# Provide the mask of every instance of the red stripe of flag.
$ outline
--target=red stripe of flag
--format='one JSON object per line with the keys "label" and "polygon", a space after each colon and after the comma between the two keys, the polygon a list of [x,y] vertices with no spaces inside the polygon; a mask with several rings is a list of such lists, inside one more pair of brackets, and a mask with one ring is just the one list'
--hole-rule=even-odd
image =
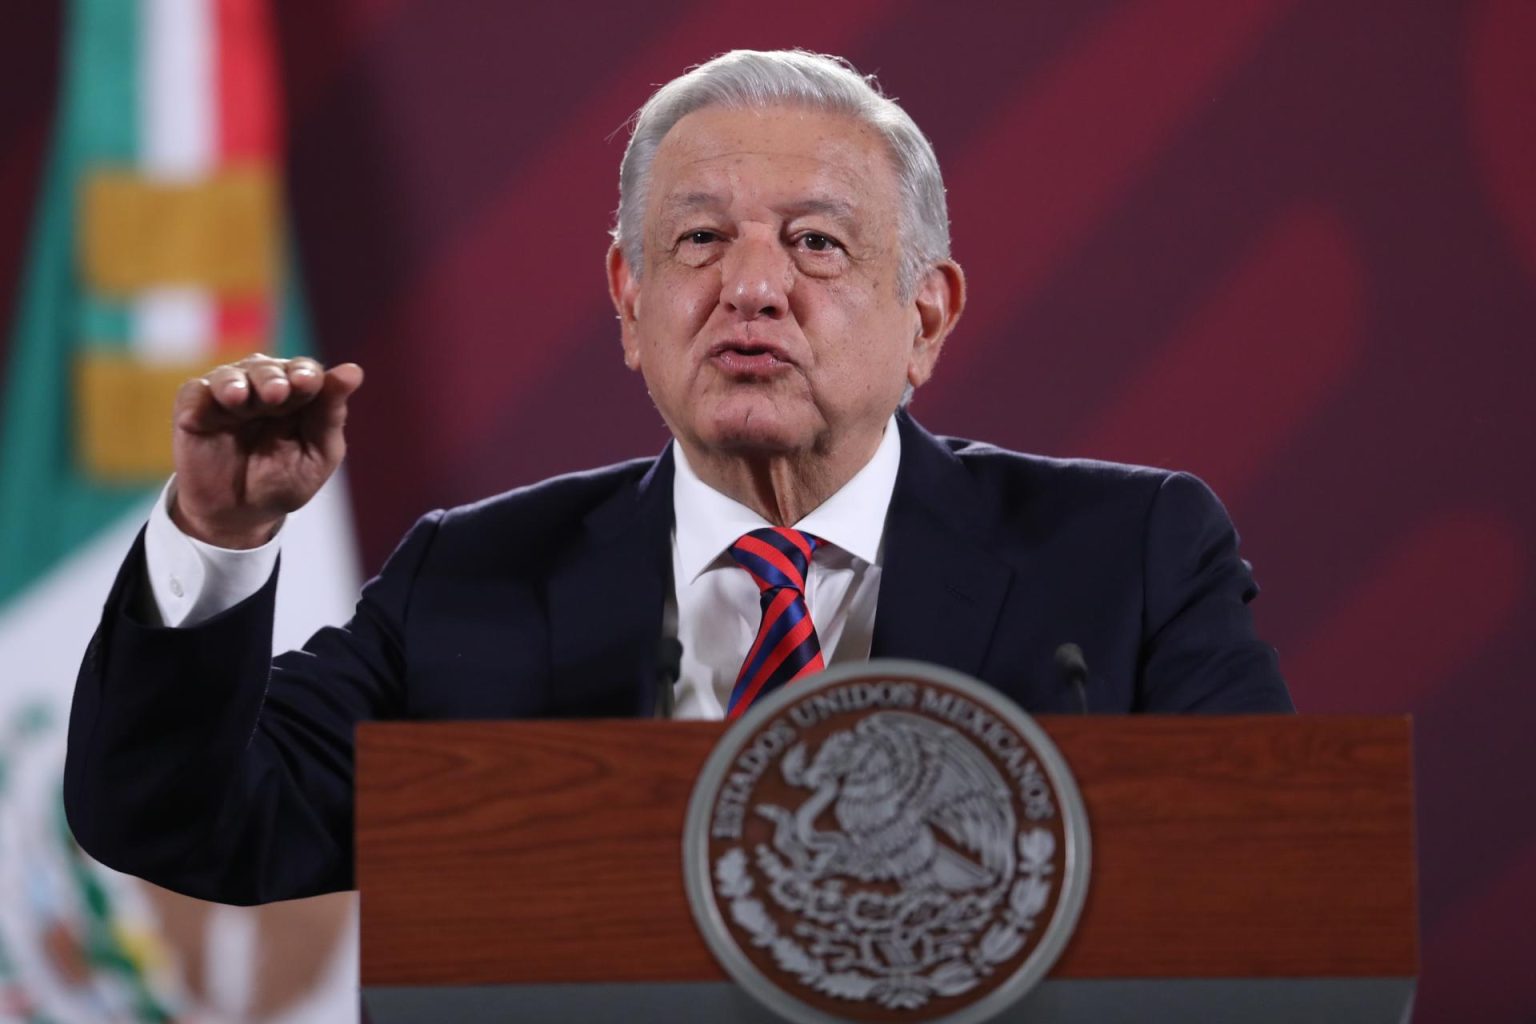
{"label": "red stripe of flag", "polygon": [[246,296],[224,296],[217,302],[215,328],[216,356],[249,353],[253,345],[260,349],[271,336],[271,302],[269,294],[257,294]]}
{"label": "red stripe of flag", "polygon": [[215,0],[213,46],[216,64],[219,155],[221,164],[254,162],[277,166],[280,136],[274,50],[269,12],[265,0]]}
{"label": "red stripe of flag", "polygon": [[[274,39],[267,0],[212,0],[212,49],[217,93],[215,107],[218,170],[242,165],[264,167],[276,178],[280,164],[281,130],[279,119]],[[270,291],[254,294],[216,296],[215,358],[238,355],[253,348],[270,351],[275,345],[271,311],[273,297]]]}

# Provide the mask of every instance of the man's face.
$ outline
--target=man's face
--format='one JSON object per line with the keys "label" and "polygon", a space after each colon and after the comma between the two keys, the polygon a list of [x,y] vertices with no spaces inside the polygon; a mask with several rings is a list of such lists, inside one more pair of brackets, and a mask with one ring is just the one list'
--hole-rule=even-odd
{"label": "man's face", "polygon": [[610,283],[620,316],[626,364],[640,371],[665,422],[691,455],[829,455],[872,451],[906,384],[926,381],[958,305],[939,293],[958,284],[958,268],[923,283],[911,299],[900,296],[899,185],[885,146],[877,132],[850,118],[794,108],[751,110],[707,108],[684,117],[663,139],[653,162],[644,218],[644,268],[638,277],[616,248],[610,255]]}

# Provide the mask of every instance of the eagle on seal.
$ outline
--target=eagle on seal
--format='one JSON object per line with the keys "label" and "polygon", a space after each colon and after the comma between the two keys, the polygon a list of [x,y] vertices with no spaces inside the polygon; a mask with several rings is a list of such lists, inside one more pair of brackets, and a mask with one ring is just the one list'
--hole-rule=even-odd
{"label": "eagle on seal", "polygon": [[[788,783],[813,793],[793,811],[761,804],[756,812],[775,823],[774,847],[790,858],[801,877],[847,876],[866,882],[894,882],[904,891],[934,889],[955,894],[989,888],[1008,881],[1013,875],[1016,826],[1010,791],[995,767],[968,738],[950,726],[905,711],[881,711],[863,718],[854,728],[829,735],[808,765],[805,743],[786,752],[780,771]],[[821,828],[817,822],[829,808],[837,829]]]}

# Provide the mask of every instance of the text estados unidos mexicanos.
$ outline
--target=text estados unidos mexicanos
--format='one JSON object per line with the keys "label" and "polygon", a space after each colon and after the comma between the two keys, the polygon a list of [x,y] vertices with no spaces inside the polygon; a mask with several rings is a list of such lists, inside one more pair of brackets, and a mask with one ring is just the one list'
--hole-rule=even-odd
{"label": "text estados unidos mexicanos", "polygon": [[750,745],[738,756],[717,795],[710,831],[711,839],[740,839],[751,793],[767,768],[799,739],[800,731],[836,715],[870,709],[914,709],[949,723],[974,737],[999,760],[1017,787],[1027,818],[1036,822],[1056,815],[1051,790],[1036,758],[1015,732],[991,713],[956,693],[906,682],[858,682],[808,696],[755,735]]}

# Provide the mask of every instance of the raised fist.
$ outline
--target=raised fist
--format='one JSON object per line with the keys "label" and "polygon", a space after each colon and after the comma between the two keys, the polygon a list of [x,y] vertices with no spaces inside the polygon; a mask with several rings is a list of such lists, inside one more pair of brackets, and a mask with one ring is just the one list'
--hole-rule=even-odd
{"label": "raised fist", "polygon": [[177,479],[171,517],[186,534],[224,548],[252,548],[269,540],[286,514],[306,504],[335,470],[345,454],[344,428],[348,398],[363,382],[360,366],[348,362],[326,370],[312,358],[279,359],[255,354],[235,363],[222,365],[182,385],[175,403],[173,448]]}

